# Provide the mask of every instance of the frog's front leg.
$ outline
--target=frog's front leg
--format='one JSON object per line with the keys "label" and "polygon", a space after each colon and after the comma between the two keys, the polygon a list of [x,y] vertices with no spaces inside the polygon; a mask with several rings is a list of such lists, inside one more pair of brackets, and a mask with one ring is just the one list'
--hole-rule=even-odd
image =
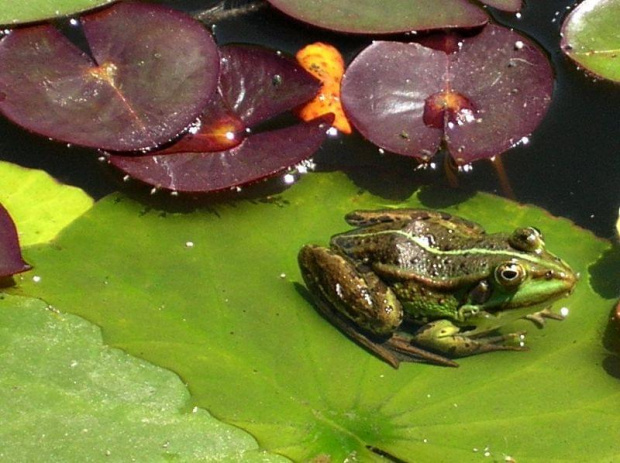
{"label": "frog's front leg", "polygon": [[347,258],[327,248],[307,244],[300,250],[298,258],[303,278],[309,290],[315,297],[317,307],[321,313],[347,335],[379,356],[396,368],[399,364],[398,358],[390,349],[385,347],[381,340],[377,341],[371,338],[388,339],[401,324],[403,316],[402,306],[392,291],[373,273],[357,267]]}
{"label": "frog's front leg", "polygon": [[413,344],[422,347],[454,357],[463,357],[483,353],[502,350],[522,351],[528,349],[521,345],[517,345],[503,344],[507,341],[518,339],[522,339],[524,332],[511,333],[504,335],[493,336],[471,337],[461,333],[460,328],[455,325],[449,320],[438,320],[429,323],[421,327],[412,337],[410,341]]}

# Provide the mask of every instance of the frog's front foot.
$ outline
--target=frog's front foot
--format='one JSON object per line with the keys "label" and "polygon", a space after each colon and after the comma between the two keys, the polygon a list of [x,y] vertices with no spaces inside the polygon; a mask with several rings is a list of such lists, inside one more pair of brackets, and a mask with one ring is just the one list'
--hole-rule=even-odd
{"label": "frog's front foot", "polygon": [[466,306],[461,307],[457,312],[457,316],[458,320],[463,322],[472,317],[476,315],[480,312],[480,308],[476,306],[464,305]]}
{"label": "frog's front foot", "polygon": [[527,315],[523,317],[535,323],[540,329],[544,327],[547,319],[552,319],[561,321],[567,318],[563,315],[552,312],[549,307],[535,313]]}
{"label": "frog's front foot", "polygon": [[[452,357],[461,357],[502,350],[522,351],[528,349],[522,343],[525,333],[521,332],[511,333],[503,335],[480,337],[470,337],[461,333],[460,328],[456,326],[451,322],[447,320],[440,320],[426,324],[421,327],[415,334],[412,339],[412,343],[431,350],[443,353]],[[508,344],[518,339],[519,345]]]}

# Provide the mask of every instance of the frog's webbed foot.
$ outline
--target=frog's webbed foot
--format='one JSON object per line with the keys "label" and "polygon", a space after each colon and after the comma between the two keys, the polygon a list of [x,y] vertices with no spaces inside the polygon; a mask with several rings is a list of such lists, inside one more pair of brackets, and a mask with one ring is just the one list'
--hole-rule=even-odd
{"label": "frog's webbed foot", "polygon": [[[447,320],[439,320],[427,324],[421,327],[412,338],[411,342],[430,350],[444,353],[452,357],[461,357],[502,350],[521,351],[528,350],[521,342],[526,332],[519,332],[493,336],[489,336],[471,337],[461,333],[460,328],[456,326],[451,322]],[[516,340],[520,341],[519,345],[509,343]]]}
{"label": "frog's webbed foot", "polygon": [[550,310],[550,308],[546,308],[542,310],[525,316],[524,318],[528,319],[534,323],[540,328],[544,327],[547,319],[559,320],[560,321],[564,320],[566,317],[560,314],[555,313]]}

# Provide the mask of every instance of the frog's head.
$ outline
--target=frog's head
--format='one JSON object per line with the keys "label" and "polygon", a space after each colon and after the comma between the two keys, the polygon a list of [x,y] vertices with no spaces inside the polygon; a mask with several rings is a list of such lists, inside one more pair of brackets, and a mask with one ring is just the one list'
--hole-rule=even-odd
{"label": "frog's head", "polygon": [[508,239],[510,250],[492,263],[492,273],[486,281],[487,288],[475,288],[470,295],[472,302],[485,311],[492,312],[514,309],[524,309],[531,306],[533,312],[540,310],[540,306],[570,294],[578,280],[578,276],[565,261],[546,250],[541,233],[533,227],[516,229]]}

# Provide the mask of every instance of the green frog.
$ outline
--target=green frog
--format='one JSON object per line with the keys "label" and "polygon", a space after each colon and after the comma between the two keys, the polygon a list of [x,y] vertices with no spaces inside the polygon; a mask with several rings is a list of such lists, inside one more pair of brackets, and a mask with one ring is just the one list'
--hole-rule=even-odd
{"label": "green frog", "polygon": [[394,210],[354,211],[344,217],[356,229],[332,236],[329,248],[313,245],[303,246],[298,255],[302,276],[321,313],[342,331],[396,368],[401,360],[429,362],[449,366],[459,366],[451,358],[502,350],[524,350],[522,332],[499,335],[492,332],[523,316],[543,326],[546,318],[563,319],[548,309],[550,303],[571,293],[578,278],[567,263],[547,250],[541,232],[533,227],[518,228],[511,233],[486,233],[481,226],[460,217],[437,211],[416,209],[392,209]]}

